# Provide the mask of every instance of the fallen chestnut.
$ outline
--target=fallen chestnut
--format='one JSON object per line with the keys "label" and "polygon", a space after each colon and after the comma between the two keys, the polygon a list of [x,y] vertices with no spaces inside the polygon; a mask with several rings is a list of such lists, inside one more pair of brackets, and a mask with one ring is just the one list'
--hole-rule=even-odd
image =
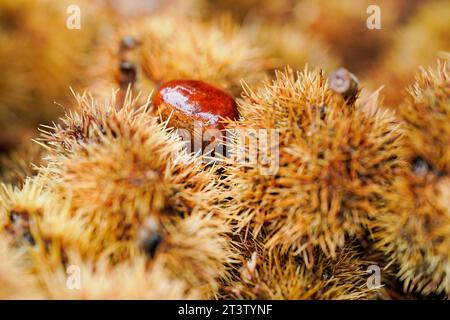
{"label": "fallen chestnut", "polygon": [[227,119],[235,120],[238,116],[237,107],[233,98],[225,92],[210,85],[204,82],[196,80],[174,80],[163,84],[153,98],[153,104],[157,109],[163,120],[169,119],[170,124],[176,128],[183,128],[192,131],[195,121],[199,122],[206,129],[212,128],[221,130],[224,128],[222,120]]}
{"label": "fallen chestnut", "polygon": [[224,140],[223,134],[225,128],[223,120],[227,119],[234,120],[238,118],[237,106],[233,98],[227,93],[204,82],[196,80],[174,80],[166,83],[161,86],[153,98],[153,104],[159,116],[164,120],[168,120],[170,126],[176,128],[184,140],[190,142],[190,151],[196,151],[200,150],[204,153],[210,154],[224,153],[225,149],[220,141]]}

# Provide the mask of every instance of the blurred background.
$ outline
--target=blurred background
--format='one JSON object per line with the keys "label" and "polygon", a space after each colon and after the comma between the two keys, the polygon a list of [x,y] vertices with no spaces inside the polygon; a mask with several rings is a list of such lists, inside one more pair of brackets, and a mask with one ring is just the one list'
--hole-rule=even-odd
{"label": "blurred background", "polygon": [[[386,107],[394,107],[401,103],[405,87],[411,83],[418,67],[434,65],[437,57],[445,51],[450,51],[450,0],[195,0],[72,0],[0,0],[0,173],[4,180],[14,180],[12,168],[19,166],[27,167],[29,161],[38,161],[40,152],[30,141],[39,135],[38,126],[56,121],[66,108],[70,108],[72,96],[70,89],[81,90],[99,87],[97,82],[109,77],[108,70],[115,70],[112,60],[103,53],[114,37],[138,21],[157,19],[162,16],[179,17],[184,20],[202,22],[203,32],[208,33],[208,22],[227,21],[239,29],[241,48],[248,42],[263,52],[267,63],[260,64],[258,70],[270,77],[275,69],[289,65],[296,69],[303,69],[305,64],[323,68],[328,72],[342,66],[353,72],[360,79],[363,89],[370,93],[382,87],[381,95]],[[173,29],[177,37],[170,36],[158,47],[159,55],[153,63],[157,68],[172,58],[178,42],[187,31],[184,26],[175,24]],[[81,16],[81,29],[72,30],[65,26],[70,13],[66,9],[73,4],[79,5]],[[371,4],[380,7],[381,29],[369,29],[366,22],[371,15],[367,10]],[[164,34],[167,26],[158,19],[158,24],[152,32]],[[229,60],[240,59],[240,50],[236,47],[236,56],[230,55]],[[220,51],[224,44],[217,40],[217,48],[204,49]],[[251,61],[232,65],[245,69]],[[241,77],[252,77],[250,67]],[[104,71],[94,72],[99,65],[104,65]],[[233,91],[234,96],[239,96],[239,91]],[[192,72],[192,79],[199,73]],[[207,69],[208,65],[197,66]],[[168,61],[176,65],[178,61]]]}

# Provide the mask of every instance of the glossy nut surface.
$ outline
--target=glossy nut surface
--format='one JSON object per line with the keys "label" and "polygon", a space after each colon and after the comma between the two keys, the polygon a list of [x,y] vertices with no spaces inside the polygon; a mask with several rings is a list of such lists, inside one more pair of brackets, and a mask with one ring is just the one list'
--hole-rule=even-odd
{"label": "glossy nut surface", "polygon": [[200,122],[202,126],[208,128],[223,129],[222,119],[227,119],[236,120],[238,117],[237,107],[233,98],[225,92],[210,85],[204,82],[195,80],[174,80],[163,84],[153,98],[153,103],[164,120],[170,117],[170,121],[173,126],[179,128],[186,128],[191,130],[195,121]]}

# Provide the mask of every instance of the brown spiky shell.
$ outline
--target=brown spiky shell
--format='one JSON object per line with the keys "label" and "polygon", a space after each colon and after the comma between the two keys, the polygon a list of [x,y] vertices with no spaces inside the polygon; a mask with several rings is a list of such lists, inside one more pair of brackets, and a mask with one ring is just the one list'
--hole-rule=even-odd
{"label": "brown spiky shell", "polygon": [[39,299],[40,296],[33,278],[26,270],[26,266],[23,259],[24,254],[23,250],[17,250],[12,243],[11,237],[2,234],[0,237],[0,254],[2,258],[0,261],[0,299]]}
{"label": "brown spiky shell", "polygon": [[[231,157],[232,161],[225,168],[231,201],[230,210],[239,230],[248,230],[256,237],[263,229],[267,235],[264,240],[265,246],[272,249],[280,246],[283,252],[304,255],[307,264],[313,265],[313,247],[320,247],[327,256],[335,257],[339,247],[343,247],[347,236],[362,236],[371,218],[384,203],[383,196],[395,173],[402,165],[398,152],[401,133],[394,118],[382,113],[369,116],[366,112],[346,103],[340,96],[336,96],[328,87],[322,71],[296,73],[289,69],[285,72],[278,72],[275,80],[256,93],[249,88],[239,103],[242,119],[232,124],[230,149],[235,153],[244,151],[247,158],[240,156]],[[273,145],[268,164],[256,161],[250,163],[248,159],[256,140],[251,141],[254,129],[269,130],[267,137],[277,128],[279,137]],[[260,143],[258,152],[265,152]],[[272,165],[276,170],[266,171]]]}
{"label": "brown spiky shell", "polygon": [[44,160],[45,154],[45,150],[31,140],[27,142],[24,142],[14,151],[7,155],[0,156],[0,181],[14,185],[21,185],[25,181],[27,177],[35,175],[37,172],[36,166],[39,166]]}
{"label": "brown spiky shell", "polygon": [[223,291],[224,297],[235,299],[301,300],[338,300],[375,299],[381,291],[382,287],[368,287],[370,273],[368,269],[373,263],[362,259],[358,256],[357,251],[350,247],[339,249],[335,259],[331,259],[319,252],[315,266],[310,269],[301,258],[288,254],[283,254],[278,250],[266,251],[259,240],[251,240],[240,241],[240,245],[245,247],[244,253],[248,250],[247,254],[243,254],[240,266],[233,280],[224,287]]}
{"label": "brown spiky shell", "polygon": [[122,88],[125,92],[129,84],[135,90],[142,90],[147,94],[164,82],[177,79],[191,79],[202,80],[232,93],[238,94],[241,88],[239,83],[243,78],[250,82],[261,79],[270,62],[262,49],[253,43],[249,35],[240,29],[229,19],[225,18],[212,22],[203,22],[197,19],[191,19],[178,15],[160,14],[138,20],[134,23],[116,33],[102,48],[98,54],[99,65],[94,68],[92,79],[92,89],[96,95],[109,95],[111,88]]}
{"label": "brown spiky shell", "polygon": [[162,263],[167,274],[196,288],[205,298],[213,295],[218,286],[216,281],[227,274],[227,265],[232,258],[225,236],[228,231],[221,209],[214,204],[220,196],[215,194],[214,184],[216,178],[211,170],[206,170],[200,159],[192,157],[184,151],[182,142],[151,114],[147,105],[134,109],[135,101],[130,95],[122,109],[117,110],[112,98],[109,103],[101,104],[85,95],[78,97],[78,111],[68,112],[61,124],[46,128],[41,144],[48,149],[47,165],[40,168],[39,176],[25,184],[22,189],[8,188],[3,198],[4,205],[5,229],[16,235],[29,249],[35,263],[32,267],[38,275],[57,270],[59,266],[66,266],[74,255],[93,263],[105,259],[115,264],[147,253],[149,271],[154,264]]}
{"label": "brown spiky shell", "polygon": [[[132,299],[145,300],[173,300],[198,299],[202,297],[199,290],[190,286],[179,279],[175,279],[167,274],[164,263],[155,264],[149,271],[145,257],[137,257],[131,261],[120,263],[112,267],[107,262],[93,264],[84,262],[76,257],[68,264],[68,268],[59,268],[53,272],[41,274],[45,297],[51,299],[58,299],[115,300],[119,299],[124,300]],[[78,279],[69,277],[79,277]]]}
{"label": "brown spiky shell", "polygon": [[427,66],[433,64],[438,54],[444,51],[450,51],[450,42],[448,39],[448,22],[450,18],[450,5],[448,1],[442,0],[438,1],[429,1],[429,3],[418,7],[416,12],[411,16],[407,23],[398,28],[395,37],[392,41],[392,45],[382,54],[379,61],[368,75],[366,79],[375,88],[384,85],[383,95],[385,96],[385,104],[395,109],[405,98],[404,88],[413,82],[416,71],[419,66]]}
{"label": "brown spiky shell", "polygon": [[315,67],[320,67],[326,70],[332,70],[338,67],[339,63],[339,58],[331,55],[329,46],[324,42],[305,31],[306,32],[299,31],[298,26],[289,24],[259,23],[254,24],[250,24],[246,27],[260,45],[267,50],[268,54],[274,59],[274,65],[279,68],[289,66],[295,69],[303,68],[305,64]]}
{"label": "brown spiky shell", "polygon": [[97,23],[91,16],[95,10],[87,1],[78,1],[82,16],[82,24],[79,30],[71,30],[66,27],[66,21],[69,16],[66,12],[71,2],[67,1],[29,0],[5,0],[0,3],[0,63],[3,75],[0,81],[0,125],[7,134],[0,139],[0,144],[5,144],[5,149],[14,149],[26,131],[48,121],[60,114],[61,110],[53,101],[64,102],[70,86],[76,87],[82,83],[84,65],[87,60],[87,54],[97,33]]}
{"label": "brown spiky shell", "polygon": [[425,294],[449,294],[450,290],[449,258],[450,238],[450,180],[449,173],[450,117],[450,79],[448,75],[448,66],[442,62],[436,71],[423,69],[416,82],[409,90],[409,96],[399,108],[398,113],[405,123],[406,133],[405,154],[409,162],[408,170],[396,177],[392,190],[388,195],[388,204],[378,216],[376,221],[378,245],[398,267],[398,276],[403,282],[405,291],[410,292],[415,291]]}

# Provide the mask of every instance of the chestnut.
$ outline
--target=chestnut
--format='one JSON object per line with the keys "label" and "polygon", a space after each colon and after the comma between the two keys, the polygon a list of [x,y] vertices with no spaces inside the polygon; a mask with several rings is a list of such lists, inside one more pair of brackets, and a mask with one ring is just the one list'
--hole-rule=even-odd
{"label": "chestnut", "polygon": [[224,119],[237,120],[238,116],[237,105],[233,98],[225,92],[217,88],[202,81],[194,80],[174,80],[163,84],[156,93],[153,98],[153,105],[162,120],[169,120],[169,126],[174,127],[185,141],[191,144],[186,147],[192,152],[202,151],[203,154],[211,155],[226,154],[224,131]]}
{"label": "chestnut", "polygon": [[221,120],[226,119],[236,120],[238,117],[237,107],[235,101],[230,95],[223,91],[202,81],[194,80],[173,80],[163,84],[156,93],[153,98],[153,104],[159,114],[164,120],[169,119],[170,125],[176,128],[181,128],[193,131],[194,122],[199,122],[204,129],[212,128],[221,130],[225,128]]}

